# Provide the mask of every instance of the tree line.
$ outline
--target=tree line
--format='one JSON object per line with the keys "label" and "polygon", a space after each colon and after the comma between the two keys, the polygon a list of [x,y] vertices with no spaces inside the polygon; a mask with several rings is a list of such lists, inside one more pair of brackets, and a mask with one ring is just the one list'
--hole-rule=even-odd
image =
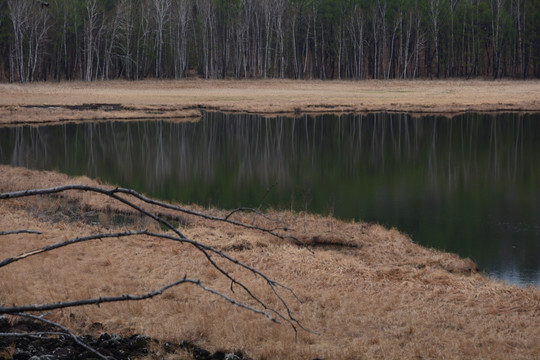
{"label": "tree line", "polygon": [[85,80],[164,78],[184,78],[190,76],[209,78],[380,79],[403,78],[493,77],[540,78],[540,0],[48,0],[0,0],[0,81]]}

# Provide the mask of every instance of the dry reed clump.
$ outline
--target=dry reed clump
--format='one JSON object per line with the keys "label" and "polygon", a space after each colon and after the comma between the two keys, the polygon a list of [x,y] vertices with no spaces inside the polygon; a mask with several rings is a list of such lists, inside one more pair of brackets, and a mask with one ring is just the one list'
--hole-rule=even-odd
{"label": "dry reed clump", "polygon": [[[193,341],[211,350],[241,351],[256,359],[276,359],[443,358],[447,359],[508,358],[532,359],[540,357],[540,289],[520,288],[496,282],[477,273],[473,263],[458,256],[420,247],[398,231],[371,224],[344,222],[320,216],[271,211],[265,214],[288,225],[288,233],[304,241],[313,252],[293,241],[283,241],[262,233],[186,216],[180,228],[188,237],[223,250],[295,290],[303,303],[284,293],[293,313],[305,326],[319,335],[299,330],[297,340],[291,328],[274,324],[259,316],[237,308],[192,286],[176,288],[151,301],[91,306],[54,312],[55,319],[80,332],[142,333],[166,341]],[[230,291],[230,282],[210,267],[203,256],[191,246],[143,237],[101,240],[79,244],[27,259],[0,269],[0,304],[24,304],[130,293],[142,293],[187,275],[241,300],[250,301],[236,286],[234,295]],[[24,200],[0,202],[0,230],[33,229],[42,231],[44,235],[26,234],[0,236],[1,258],[61,240],[102,231],[97,224],[60,217],[39,217],[40,210],[30,210]],[[89,178],[73,178],[53,173],[0,167],[0,191],[75,183],[94,184]],[[125,211],[96,195],[75,193],[62,194],[63,201],[75,201],[87,211],[106,212],[107,208]],[[215,259],[271,305],[280,306],[260,279]],[[43,197],[40,209],[55,208],[59,198]],[[114,230],[151,225],[135,223],[129,224],[108,224]],[[234,214],[236,220],[251,223],[254,214]],[[255,222],[268,226],[268,220],[257,216]],[[225,214],[222,210],[212,209],[210,213]]]}

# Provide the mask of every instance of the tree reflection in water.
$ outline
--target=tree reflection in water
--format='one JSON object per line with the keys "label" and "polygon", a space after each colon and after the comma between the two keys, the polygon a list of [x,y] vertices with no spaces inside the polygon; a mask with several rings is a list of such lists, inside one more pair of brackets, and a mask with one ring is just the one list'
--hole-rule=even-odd
{"label": "tree reflection in water", "polygon": [[410,234],[415,241],[472,257],[483,268],[511,281],[540,283],[540,142],[540,115],[514,114],[487,115],[465,114],[451,119],[437,116],[413,117],[407,114],[326,115],[295,118],[279,117],[267,119],[260,116],[207,113],[200,122],[115,122],[72,124],[42,127],[17,127],[0,129],[0,155],[2,163],[41,169],[51,169],[75,175],[84,174],[135,189],[163,199],[229,208],[240,206],[257,206],[269,188],[265,201],[269,206],[331,214],[341,218],[374,221],[398,228]]}

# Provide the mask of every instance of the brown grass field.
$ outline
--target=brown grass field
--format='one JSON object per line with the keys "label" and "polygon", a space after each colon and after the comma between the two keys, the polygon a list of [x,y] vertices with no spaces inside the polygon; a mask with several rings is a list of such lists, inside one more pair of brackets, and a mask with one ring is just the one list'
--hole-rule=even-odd
{"label": "brown grass field", "polygon": [[283,80],[195,80],[147,80],[138,82],[116,81],[84,83],[76,82],[18,84],[0,84],[0,123],[30,123],[109,119],[185,118],[199,117],[200,110],[257,113],[264,114],[388,111],[418,113],[436,113],[453,114],[468,111],[486,112],[501,111],[540,111],[540,80],[523,81],[501,80],[497,81],[475,80],[455,80],[433,81],[428,80],[406,81],[393,80],[389,81],[305,81]]}
{"label": "brown grass field", "polygon": [[[540,289],[503,284],[476,272],[474,263],[455,255],[421,247],[396,229],[389,230],[375,224],[346,222],[310,214],[269,211],[268,215],[287,224],[290,233],[308,243],[314,252],[292,243],[255,231],[184,216],[179,229],[192,239],[211,245],[258,269],[296,291],[301,303],[289,294],[282,293],[298,321],[318,334],[299,330],[297,336],[288,324],[278,325],[261,316],[232,305],[191,285],[181,285],[152,300],[81,307],[54,312],[49,316],[79,333],[142,333],[164,341],[190,340],[210,350],[242,351],[254,359],[540,359]],[[540,81],[287,81],[218,81],[189,80],[178,81],[0,84],[0,123],[6,126],[106,119],[198,118],[201,110],[262,113],[339,112],[385,111],[452,114],[468,111],[540,111]],[[27,304],[123,294],[141,294],[187,275],[238,299],[249,301],[241,291],[230,292],[230,282],[212,268],[195,248],[172,242],[141,237],[88,242],[59,249],[0,268],[0,305]],[[24,234],[0,236],[0,260],[48,244],[87,234],[142,228],[159,229],[156,225],[96,194],[72,192],[54,196],[0,201],[0,231],[27,229],[43,231],[42,235]],[[0,166],[0,192],[73,183],[96,185],[95,181],[84,177],[72,178],[60,174]],[[233,273],[270,305],[282,309],[266,285],[253,275],[228,266]],[[235,219],[275,227],[275,222],[248,214],[237,214]],[[113,225],[110,220],[120,213],[131,219],[128,225]],[[211,214],[224,214],[222,210],[210,209]]]}
{"label": "brown grass field", "polygon": [[[184,285],[170,290],[160,297],[140,302],[105,304],[53,312],[50,317],[81,333],[107,332],[125,334],[142,333],[164,341],[190,340],[210,350],[241,351],[256,359],[540,359],[540,288],[522,288],[498,282],[476,272],[473,262],[454,255],[418,246],[402,233],[366,223],[343,222],[327,217],[271,211],[267,214],[288,224],[289,233],[311,244],[313,253],[289,241],[280,240],[258,232],[184,216],[179,229],[193,239],[215,247],[262,271],[274,279],[293,288],[302,303],[283,292],[295,316],[305,326],[319,334],[299,330],[297,338],[290,326],[274,324],[264,317],[236,307],[191,285]],[[247,300],[241,291],[231,293],[228,280],[216,272],[192,246],[140,237],[136,238],[101,240],[77,244],[23,260],[0,269],[0,304],[27,304],[123,294],[141,294],[187,275],[240,300]],[[42,231],[43,235],[28,234],[0,236],[0,258],[4,258],[49,244],[87,234],[124,230],[127,225],[111,225],[109,218],[118,212],[128,216],[131,212],[101,196],[88,193],[71,192],[56,196],[0,201],[0,230],[30,229]],[[72,178],[61,174],[0,166],[0,192],[37,187],[48,187],[71,183],[97,185],[93,180],[84,177]],[[252,274],[227,267],[259,296],[273,306],[279,307],[269,288]],[[157,228],[151,222],[135,217],[128,229]],[[101,220],[99,224],[92,224],[82,220],[91,213]],[[254,215],[243,214],[235,218],[251,224]],[[271,226],[270,221],[257,216],[256,224]],[[211,214],[223,214],[220,210],[210,209]],[[162,353],[159,358],[175,358]]]}

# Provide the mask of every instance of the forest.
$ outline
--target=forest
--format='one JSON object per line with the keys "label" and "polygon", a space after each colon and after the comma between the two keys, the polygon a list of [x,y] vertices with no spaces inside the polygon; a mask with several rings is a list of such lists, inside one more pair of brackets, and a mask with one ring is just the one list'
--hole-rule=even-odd
{"label": "forest", "polygon": [[227,78],[356,79],[466,78],[540,78],[540,0],[47,0],[0,0],[0,82],[24,82],[54,80],[81,80],[86,81],[120,79],[138,80],[148,78],[176,79],[190,77],[222,79]]}

